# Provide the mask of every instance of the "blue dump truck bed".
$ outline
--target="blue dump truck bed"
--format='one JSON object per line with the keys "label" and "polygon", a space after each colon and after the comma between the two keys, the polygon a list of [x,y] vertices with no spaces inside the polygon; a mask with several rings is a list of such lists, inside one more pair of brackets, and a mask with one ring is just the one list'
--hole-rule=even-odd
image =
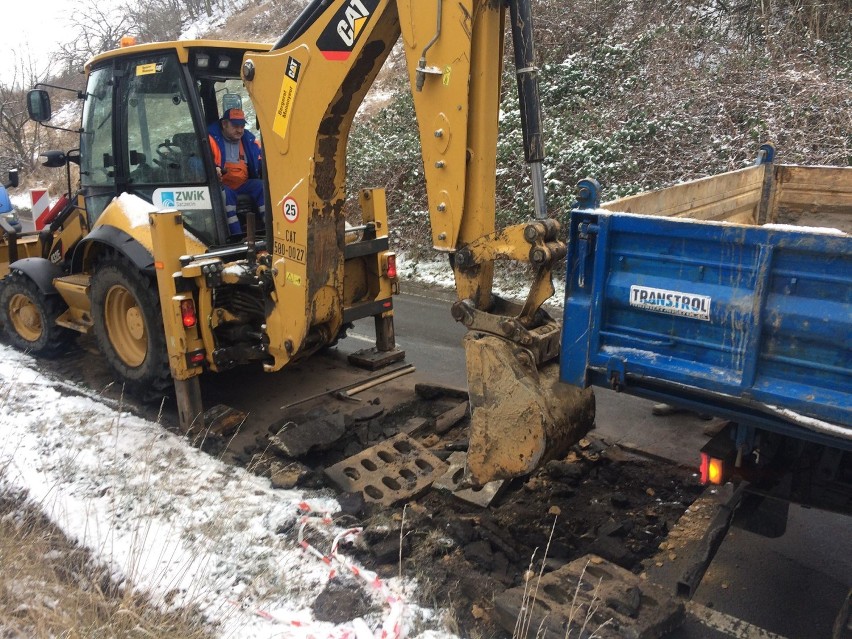
{"label": "blue dump truck bed", "polygon": [[760,226],[688,220],[577,209],[571,215],[561,366],[561,380],[577,386],[608,385],[629,393],[681,405],[787,435],[848,450],[852,448],[852,235],[818,229],[768,225]]}

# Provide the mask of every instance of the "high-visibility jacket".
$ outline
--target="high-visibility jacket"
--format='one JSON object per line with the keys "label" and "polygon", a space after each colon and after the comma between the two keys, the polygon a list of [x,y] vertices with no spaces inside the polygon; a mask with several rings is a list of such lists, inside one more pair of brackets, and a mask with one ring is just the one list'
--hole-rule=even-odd
{"label": "high-visibility jacket", "polygon": [[214,164],[222,170],[221,180],[224,185],[232,189],[238,188],[249,179],[260,177],[261,157],[261,148],[259,143],[251,132],[245,130],[240,141],[239,162],[226,162],[224,152],[225,142],[220,122],[216,121],[208,127],[209,141],[213,156]]}

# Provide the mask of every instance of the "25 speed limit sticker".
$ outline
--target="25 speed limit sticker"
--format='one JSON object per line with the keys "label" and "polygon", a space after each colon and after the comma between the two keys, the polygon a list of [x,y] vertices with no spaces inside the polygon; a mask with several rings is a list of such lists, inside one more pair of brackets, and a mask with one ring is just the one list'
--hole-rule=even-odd
{"label": "25 speed limit sticker", "polygon": [[299,206],[295,199],[288,197],[283,201],[283,211],[285,219],[292,224],[297,221],[299,214]]}

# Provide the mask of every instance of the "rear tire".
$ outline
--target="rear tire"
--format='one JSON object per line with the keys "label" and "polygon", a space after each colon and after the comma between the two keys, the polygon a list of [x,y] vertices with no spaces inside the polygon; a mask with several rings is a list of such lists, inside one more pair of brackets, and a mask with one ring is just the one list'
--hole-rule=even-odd
{"label": "rear tire", "polygon": [[11,344],[17,349],[46,357],[53,356],[65,350],[77,333],[69,329],[56,325],[56,320],[68,307],[58,294],[45,294],[32,279],[23,273],[13,269],[5,279],[0,294],[0,319],[4,326],[4,330]]}
{"label": "rear tire", "polygon": [[146,275],[124,259],[113,257],[104,260],[97,265],[92,280],[91,295],[94,332],[99,348],[111,367],[123,382],[127,391],[145,401],[157,401],[169,393],[171,379],[158,293],[154,279]]}

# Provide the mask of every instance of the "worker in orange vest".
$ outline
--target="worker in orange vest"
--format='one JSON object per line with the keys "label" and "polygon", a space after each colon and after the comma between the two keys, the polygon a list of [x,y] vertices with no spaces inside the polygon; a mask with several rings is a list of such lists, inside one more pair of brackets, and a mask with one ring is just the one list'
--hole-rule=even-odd
{"label": "worker in orange vest", "polygon": [[240,109],[232,108],[224,112],[221,119],[208,126],[209,141],[217,173],[223,187],[228,228],[231,235],[240,235],[243,231],[241,223],[237,215],[237,195],[249,194],[257,207],[262,221],[265,210],[264,191],[261,175],[261,147],[254,135],[246,129],[245,113]]}

